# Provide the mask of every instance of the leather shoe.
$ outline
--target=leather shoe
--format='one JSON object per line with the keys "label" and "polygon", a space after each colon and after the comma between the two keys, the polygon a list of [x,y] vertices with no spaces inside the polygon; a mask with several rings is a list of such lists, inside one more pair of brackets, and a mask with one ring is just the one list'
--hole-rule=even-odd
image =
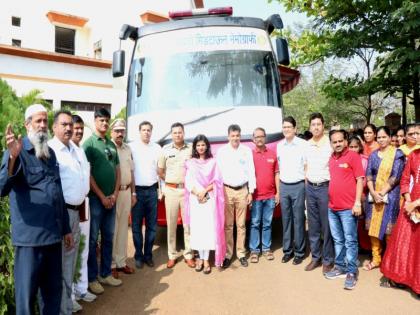
{"label": "leather shoe", "polygon": [[167,263],[167,268],[173,268],[177,262],[175,259],[169,259]]}
{"label": "leather shoe", "polygon": [[243,267],[248,267],[248,263],[246,257],[243,257],[239,259],[240,262]]}
{"label": "leather shoe", "polygon": [[231,262],[231,260],[227,258],[226,257],[223,261],[222,266],[222,268],[226,269],[230,266]]}
{"label": "leather shoe", "polygon": [[333,269],[334,265],[335,264],[324,264],[322,270],[322,271],[324,275]]}
{"label": "leather shoe", "polygon": [[118,273],[119,272],[123,272],[125,274],[131,274],[135,273],[135,270],[132,268],[126,265],[127,266],[125,266],[121,268],[117,268]]}
{"label": "leather shoe", "polygon": [[316,261],[312,260],[304,269],[306,271],[311,271],[317,268],[317,267],[321,266],[321,262],[320,261]]}
{"label": "leather shoe", "polygon": [[112,268],[111,273],[113,278],[114,277],[115,279],[119,279],[119,274],[117,268]]}
{"label": "leather shoe", "polygon": [[144,264],[143,261],[139,260],[136,260],[135,263],[136,268],[139,269],[143,268]]}
{"label": "leather shoe", "polygon": [[145,261],[145,263],[147,266],[152,268],[153,266],[154,268],[154,261],[151,259],[147,261]]}
{"label": "leather shoe", "polygon": [[297,257],[295,257],[293,261],[293,265],[298,265],[302,263],[303,262],[303,258]]}
{"label": "leather shoe", "polygon": [[293,254],[285,254],[282,259],[282,263],[286,263],[290,261],[293,257]]}
{"label": "leather shoe", "polygon": [[195,268],[196,265],[194,260],[192,259],[184,259],[184,261],[187,265],[187,266],[191,268]]}

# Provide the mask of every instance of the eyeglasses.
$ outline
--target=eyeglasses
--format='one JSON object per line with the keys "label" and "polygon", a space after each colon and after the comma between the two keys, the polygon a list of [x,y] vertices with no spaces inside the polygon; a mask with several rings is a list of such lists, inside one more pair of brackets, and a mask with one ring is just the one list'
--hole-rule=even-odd
{"label": "eyeglasses", "polygon": [[112,159],[112,153],[107,147],[104,151],[109,161],[113,160]]}

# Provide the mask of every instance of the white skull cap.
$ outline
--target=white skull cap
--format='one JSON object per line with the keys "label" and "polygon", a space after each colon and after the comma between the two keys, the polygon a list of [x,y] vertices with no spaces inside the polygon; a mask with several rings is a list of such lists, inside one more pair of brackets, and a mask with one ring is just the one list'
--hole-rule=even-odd
{"label": "white skull cap", "polygon": [[47,112],[47,110],[43,105],[39,104],[33,104],[28,107],[25,112],[25,121],[29,118],[36,113],[43,112]]}

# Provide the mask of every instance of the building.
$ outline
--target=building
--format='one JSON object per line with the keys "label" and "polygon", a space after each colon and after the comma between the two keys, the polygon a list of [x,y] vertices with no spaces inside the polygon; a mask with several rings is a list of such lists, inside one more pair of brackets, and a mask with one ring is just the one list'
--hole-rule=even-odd
{"label": "building", "polygon": [[[8,82],[19,96],[33,89],[41,89],[43,98],[49,101],[54,109],[66,107],[78,112],[85,120],[88,126],[93,120],[93,110],[102,107],[108,108],[113,116],[120,112],[125,105],[126,99],[125,84],[126,78],[113,79],[112,74],[112,53],[120,47],[118,36],[122,24],[140,25],[143,23],[141,17],[149,16],[146,20],[152,21],[154,16],[166,15],[169,10],[183,10],[203,6],[202,1],[184,0],[173,0],[169,2],[164,0],[120,0],[116,2],[105,2],[97,0],[84,1],[80,0],[36,0],[30,1],[20,0],[8,1],[2,4],[0,12],[0,77]],[[129,61],[132,47],[131,43],[122,43]]]}

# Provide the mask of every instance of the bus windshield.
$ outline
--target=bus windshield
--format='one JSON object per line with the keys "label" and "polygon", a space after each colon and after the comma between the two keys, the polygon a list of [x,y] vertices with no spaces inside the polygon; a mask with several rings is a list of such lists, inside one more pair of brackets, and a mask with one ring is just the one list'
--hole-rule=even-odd
{"label": "bus windshield", "polygon": [[271,51],[245,50],[220,50],[216,51],[185,52],[172,54],[168,53],[140,58],[135,56],[132,64],[129,81],[128,115],[133,115],[153,111],[211,107],[262,106],[269,106],[280,107],[280,93],[277,66]]}

